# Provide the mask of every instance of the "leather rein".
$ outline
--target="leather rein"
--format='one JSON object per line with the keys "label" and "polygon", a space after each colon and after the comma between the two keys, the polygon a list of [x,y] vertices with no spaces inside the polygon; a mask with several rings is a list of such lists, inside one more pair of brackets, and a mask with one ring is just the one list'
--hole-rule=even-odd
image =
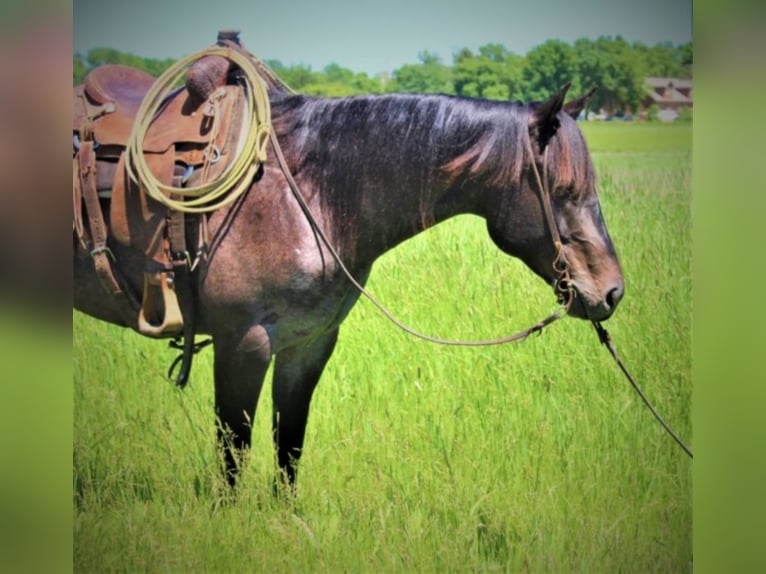
{"label": "leather rein", "polygon": [[[398,319],[370,292],[358,281],[348,269],[311,212],[305,201],[298,185],[291,173],[276,136],[272,130],[270,134],[271,142],[281,169],[296,200],[312,228],[329,252],[350,283],[396,326],[405,332],[415,337],[432,343],[453,346],[493,346],[523,340],[532,334],[540,332],[547,326],[566,315],[574,300],[575,294],[563,253],[561,240],[556,224],[545,179],[541,178],[539,170],[534,160],[531,163],[541,201],[543,205],[547,225],[557,251],[552,265],[558,276],[553,284],[560,306],[557,310],[528,328],[507,336],[485,340],[452,340],[435,337],[421,333],[406,325]],[[543,172],[547,177],[547,147],[543,155]],[[531,143],[527,142],[528,146],[527,150],[533,158]]]}

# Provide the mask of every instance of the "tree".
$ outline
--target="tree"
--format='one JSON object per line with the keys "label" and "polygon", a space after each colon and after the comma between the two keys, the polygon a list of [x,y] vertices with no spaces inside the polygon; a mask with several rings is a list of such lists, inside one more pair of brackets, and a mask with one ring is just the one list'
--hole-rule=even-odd
{"label": "tree", "polygon": [[294,66],[287,67],[280,60],[267,60],[266,64],[291,88],[297,91],[301,91],[306,86],[314,84],[318,82],[317,74],[311,70],[311,68],[301,64]]}
{"label": "tree", "polygon": [[406,64],[393,72],[393,78],[387,87],[387,91],[394,92],[439,93],[452,94],[456,93],[452,82],[452,72],[450,68],[442,64],[438,55],[425,51],[419,54],[420,64]]}
{"label": "tree", "polygon": [[81,84],[89,68],[82,57],[79,53],[74,55],[73,62],[73,86]]}
{"label": "tree", "polygon": [[353,95],[357,92],[349,85],[344,83],[338,82],[319,81],[319,82],[314,83],[303,86],[300,91],[305,94],[310,95],[326,97],[343,97]]}
{"label": "tree", "polygon": [[586,119],[591,111],[597,111],[603,107],[604,103],[604,95],[601,91],[604,84],[604,75],[606,71],[606,65],[605,60],[608,59],[608,54],[602,50],[590,39],[582,38],[575,41],[573,46],[578,55],[579,63],[579,75],[582,88],[586,90],[596,87],[597,91],[591,99],[584,110]]}
{"label": "tree", "polygon": [[517,99],[523,95],[521,74],[524,60],[499,44],[488,44],[479,48],[477,56],[466,47],[454,55],[453,75],[455,91],[458,95],[500,100]]}
{"label": "tree", "polygon": [[86,58],[86,62],[89,68],[95,67],[107,64],[119,64],[139,69],[146,72],[155,77],[160,75],[176,61],[172,58],[164,59],[143,58],[130,53],[126,53],[110,48],[96,48],[89,51]]}
{"label": "tree", "polygon": [[677,58],[681,65],[683,72],[682,78],[692,78],[693,68],[693,44],[690,41],[675,48]]}
{"label": "tree", "polygon": [[[571,45],[559,40],[550,40],[532,49],[524,56],[516,55],[500,44],[490,43],[480,47],[476,53],[465,47],[453,55],[453,66],[444,65],[437,54],[427,51],[419,52],[417,64],[406,64],[394,71],[390,80],[386,76],[371,77],[365,73],[357,73],[334,62],[317,72],[302,64],[287,67],[278,60],[267,60],[267,64],[293,89],[305,93],[326,96],[341,96],[365,93],[399,92],[441,93],[500,100],[542,101],[557,91],[567,82],[573,82],[571,93],[577,95],[594,86],[598,88],[586,111],[604,109],[609,113],[636,111],[645,95],[645,80],[647,76],[672,76],[691,78],[693,70],[693,46],[691,42],[677,46],[667,43],[648,46],[639,43],[629,44],[620,37],[602,36],[595,40],[581,38]],[[143,70],[156,77],[173,64],[174,60],[145,58],[108,48],[90,50],[85,56],[78,54],[73,55],[73,82],[77,85],[91,68],[104,64],[123,64]]]}
{"label": "tree", "polygon": [[312,95],[331,97],[341,97],[351,95],[359,92],[353,86],[354,72],[335,63],[331,63],[325,67],[323,71],[319,73],[313,74],[313,81],[300,87],[300,91]]}
{"label": "tree", "polygon": [[331,63],[324,68],[323,73],[327,82],[332,83],[336,83],[349,85],[353,82],[354,73],[352,70],[342,67],[336,63]]}
{"label": "tree", "polygon": [[641,58],[647,70],[648,76],[667,77],[683,77],[685,73],[679,53],[671,43],[664,43],[651,46],[647,46],[641,43],[633,43],[633,49],[639,58]]}
{"label": "tree", "polygon": [[613,95],[618,112],[631,112],[635,113],[646,95],[646,80],[649,70],[647,63],[641,58],[641,54],[634,49],[618,35],[611,43],[614,58],[609,60],[612,83],[608,86],[609,93]]}
{"label": "tree", "polygon": [[527,99],[538,101],[545,100],[557,92],[567,83],[572,81],[572,92],[577,93],[581,92],[579,72],[580,64],[578,54],[572,46],[560,40],[549,40],[544,43],[535,47],[527,53],[526,60],[523,70],[523,77]]}
{"label": "tree", "polygon": [[580,39],[575,42],[574,49],[578,54],[578,76],[583,89],[598,88],[589,105],[590,110],[604,109],[608,114],[623,113],[629,111],[636,112],[645,94],[645,82],[649,68],[643,59],[640,51],[635,49],[619,36],[613,38],[602,36],[595,41]]}
{"label": "tree", "polygon": [[385,90],[385,83],[383,76],[379,76],[371,78],[366,73],[362,72],[354,75],[351,84],[353,86],[357,93],[383,93]]}

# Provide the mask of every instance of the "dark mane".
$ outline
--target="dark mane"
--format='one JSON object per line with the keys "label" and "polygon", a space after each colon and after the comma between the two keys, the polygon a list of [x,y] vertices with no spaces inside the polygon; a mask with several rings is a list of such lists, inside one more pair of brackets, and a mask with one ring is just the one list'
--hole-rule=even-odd
{"label": "dark mane", "polygon": [[567,190],[576,197],[582,197],[595,188],[596,179],[595,172],[585,139],[576,122],[563,112],[559,114],[560,126],[549,144],[549,190]]}
{"label": "dark mane", "polygon": [[527,143],[529,139],[529,108],[519,102],[493,102],[482,100],[470,100],[475,108],[470,117],[471,125],[459,128],[466,133],[472,133],[472,146],[454,157],[443,166],[445,172],[452,180],[464,177],[480,180],[492,187],[514,187],[518,185],[525,166],[529,161]]}
{"label": "dark mane", "polygon": [[[317,126],[323,134],[316,139],[330,137],[332,146],[355,155],[361,150],[358,145],[345,146],[334,138],[334,134],[351,129],[353,133],[368,142],[380,161],[399,160],[405,151],[411,151],[426,160],[428,166],[440,169],[449,180],[464,176],[483,179],[489,184],[517,184],[527,159],[525,152],[528,130],[529,107],[518,102],[500,102],[443,95],[393,94],[389,95],[355,96],[344,98],[312,98],[304,96],[287,97],[275,102],[274,123],[278,134],[297,133]],[[304,141],[309,147],[312,142]]]}
{"label": "dark mane", "polygon": [[[517,187],[530,159],[528,149],[530,116],[538,102],[527,105],[518,102],[494,108],[500,117],[482,129],[482,135],[471,148],[453,159],[445,165],[446,172],[455,177],[465,174],[477,178],[494,187]],[[565,189],[579,197],[595,186],[595,172],[585,140],[575,121],[564,112],[559,112],[555,131],[546,143],[548,149],[549,190]],[[539,145],[534,145],[535,150],[539,149]]]}
{"label": "dark mane", "polygon": [[[328,182],[331,187],[323,196],[350,226],[362,207],[362,181],[376,187],[370,193],[384,193],[393,186],[416,189],[424,206],[434,184],[457,186],[469,181],[500,189],[517,188],[530,160],[528,150],[530,119],[534,106],[517,102],[502,102],[442,95],[391,94],[354,96],[343,98],[320,98],[301,95],[287,95],[273,99],[272,115],[274,127],[279,138],[288,140],[295,172],[319,181]],[[592,185],[594,177],[586,145],[574,121],[562,112],[558,133],[552,138],[548,169],[555,179],[555,186],[582,192]]]}

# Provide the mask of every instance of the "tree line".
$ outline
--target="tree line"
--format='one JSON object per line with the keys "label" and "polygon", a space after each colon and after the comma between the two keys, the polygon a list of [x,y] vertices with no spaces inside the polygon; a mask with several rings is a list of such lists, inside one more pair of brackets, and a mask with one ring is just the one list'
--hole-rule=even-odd
{"label": "tree line", "polygon": [[[474,51],[464,48],[453,55],[451,65],[444,63],[437,54],[427,51],[418,54],[418,62],[403,65],[391,73],[372,76],[331,63],[319,72],[304,65],[285,65],[277,59],[265,61],[292,89],[306,94],[326,96],[344,96],[356,94],[401,92],[438,93],[498,100],[538,101],[547,98],[568,82],[572,82],[571,94],[580,94],[592,87],[599,88],[588,106],[591,111],[605,109],[608,113],[635,112],[646,93],[645,80],[649,76],[692,78],[693,58],[693,43],[677,45],[668,42],[650,46],[639,42],[629,43],[621,37],[602,36],[596,39],[581,38],[572,43],[551,39],[533,48],[524,55],[519,55],[496,43],[489,43]],[[74,56],[73,81],[79,84],[87,71],[99,65],[113,63],[136,67],[156,76],[173,64],[174,60],[144,58],[107,48],[100,48]]]}

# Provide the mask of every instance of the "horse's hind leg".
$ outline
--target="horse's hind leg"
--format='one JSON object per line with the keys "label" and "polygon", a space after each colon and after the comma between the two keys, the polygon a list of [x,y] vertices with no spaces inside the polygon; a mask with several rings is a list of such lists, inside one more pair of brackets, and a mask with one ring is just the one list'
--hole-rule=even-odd
{"label": "horse's hind leg", "polygon": [[263,381],[271,360],[271,344],[266,330],[259,326],[255,326],[242,333],[214,337],[215,356],[214,361],[215,393],[215,406],[220,425],[218,433],[219,439],[224,452],[226,477],[231,487],[235,486],[239,455],[251,445],[252,424]]}
{"label": "horse's hind leg", "polygon": [[301,455],[311,398],[322,372],[334,349],[339,331],[336,329],[309,344],[280,351],[276,356],[272,390],[273,394],[273,427],[279,467],[290,485],[294,484],[298,459]]}

